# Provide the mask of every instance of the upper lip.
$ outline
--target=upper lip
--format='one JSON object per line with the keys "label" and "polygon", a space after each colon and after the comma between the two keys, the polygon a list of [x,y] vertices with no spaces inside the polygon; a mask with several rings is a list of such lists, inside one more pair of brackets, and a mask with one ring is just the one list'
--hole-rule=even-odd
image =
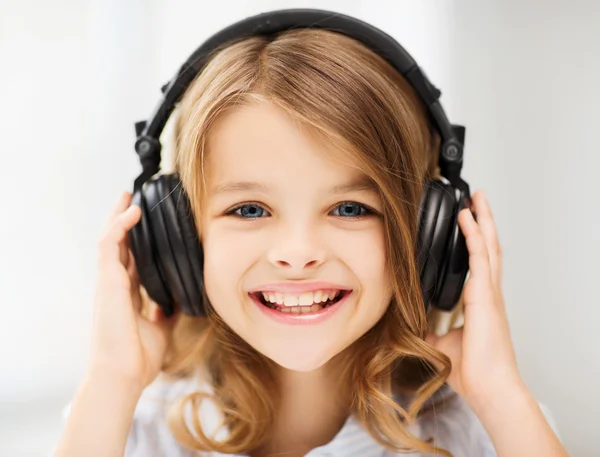
{"label": "upper lip", "polygon": [[350,290],[352,289],[343,285],[327,282],[320,281],[318,282],[290,283],[291,282],[271,283],[260,286],[249,291],[249,293],[268,292],[277,292],[291,294],[300,294],[306,292],[311,292],[317,290],[325,290],[329,289],[338,290]]}

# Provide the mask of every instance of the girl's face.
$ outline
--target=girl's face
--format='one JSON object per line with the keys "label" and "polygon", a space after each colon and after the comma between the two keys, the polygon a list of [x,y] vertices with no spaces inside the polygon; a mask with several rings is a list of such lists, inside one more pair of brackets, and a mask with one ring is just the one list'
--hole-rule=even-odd
{"label": "girl's face", "polygon": [[[347,162],[334,161],[332,151],[325,151],[297,128],[293,121],[274,105],[264,102],[236,109],[221,118],[215,125],[208,140],[206,166],[208,183],[205,210],[201,217],[206,292],[215,310],[231,328],[254,348],[283,367],[299,371],[309,371],[320,367],[363,335],[381,318],[391,299],[390,285],[386,279],[383,223],[380,217],[382,206],[378,196],[358,169],[347,164],[348,156],[337,154]],[[326,297],[333,298],[333,304],[319,312]],[[266,298],[261,292],[265,292],[274,310],[260,301]]]}

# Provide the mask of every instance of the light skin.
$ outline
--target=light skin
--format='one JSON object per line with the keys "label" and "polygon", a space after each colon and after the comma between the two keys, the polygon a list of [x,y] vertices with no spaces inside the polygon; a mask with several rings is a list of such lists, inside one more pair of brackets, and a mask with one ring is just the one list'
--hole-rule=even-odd
{"label": "light skin", "polygon": [[[349,400],[330,395],[339,388],[339,377],[329,361],[366,332],[381,318],[392,296],[386,280],[383,224],[380,217],[382,206],[374,189],[361,189],[332,192],[334,188],[364,181],[365,176],[339,159],[348,159],[337,151],[325,151],[306,136],[274,106],[266,103],[247,106],[221,118],[213,128],[207,147],[207,187],[209,192],[201,222],[207,295],[218,313],[236,333],[257,350],[280,365],[279,378],[282,384],[283,403],[273,435],[286,438],[287,449],[311,448],[329,441],[342,425]],[[248,296],[248,291],[270,282],[329,281],[353,290],[352,296],[334,317],[318,325],[283,325],[268,319]],[[240,182],[258,183],[267,188],[252,190],[230,186]]]}
{"label": "light skin", "polygon": [[[210,301],[227,324],[257,350],[277,363],[283,398],[273,433],[277,438],[251,455],[258,457],[285,451],[299,456],[331,440],[347,418],[348,388],[340,389],[335,357],[371,328],[384,313],[391,296],[384,269],[383,224],[377,213],[382,207],[375,193],[363,188],[332,194],[332,188],[361,180],[361,175],[350,163],[341,164],[335,151],[327,151],[303,135],[281,111],[264,102],[233,111],[218,122],[209,140],[207,161],[209,190],[238,181],[257,182],[269,189],[239,190],[209,195],[200,221],[205,258],[205,283]],[[139,315],[139,283],[125,234],[140,218],[140,208],[130,205],[131,195],[125,192],[113,209],[99,244],[99,275],[97,285],[92,352],[88,371],[74,401],[56,456],[61,457],[85,455],[122,456],[136,403],[142,391],[159,373],[173,324],[156,307],[146,319]],[[466,211],[460,212],[459,223],[467,240],[471,273],[464,290],[465,326],[441,338],[430,335],[428,341],[451,358],[454,366],[448,384],[467,401],[484,425],[500,457],[542,455],[555,457],[567,455],[519,375],[501,293],[501,252],[491,211],[481,190],[472,196],[478,222]],[[310,326],[288,326],[265,318],[246,292],[268,282],[324,280],[343,284],[354,292],[339,313],[321,324]],[[244,205],[236,214],[225,213]],[[376,211],[367,215],[364,208]]]}

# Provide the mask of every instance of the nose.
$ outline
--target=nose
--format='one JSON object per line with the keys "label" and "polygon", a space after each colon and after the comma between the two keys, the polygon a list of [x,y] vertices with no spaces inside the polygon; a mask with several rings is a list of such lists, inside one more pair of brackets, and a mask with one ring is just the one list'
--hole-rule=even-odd
{"label": "nose", "polygon": [[300,273],[307,269],[313,269],[324,263],[326,256],[326,252],[323,244],[319,242],[318,230],[314,229],[310,229],[300,224],[293,224],[295,225],[281,230],[274,239],[268,254],[269,262],[279,268],[286,268],[289,273],[296,272]]}

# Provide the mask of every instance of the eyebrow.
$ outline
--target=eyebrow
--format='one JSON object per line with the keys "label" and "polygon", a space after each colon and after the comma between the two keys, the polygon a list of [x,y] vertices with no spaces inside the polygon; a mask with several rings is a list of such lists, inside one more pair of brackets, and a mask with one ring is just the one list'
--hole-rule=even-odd
{"label": "eyebrow", "polygon": [[[257,182],[247,181],[241,181],[222,184],[215,187],[210,191],[210,196],[222,195],[228,193],[250,191],[255,191],[264,193],[268,193],[271,191],[270,187]],[[371,179],[366,176],[362,176],[346,184],[335,186],[328,191],[332,194],[340,194],[352,192],[358,192],[362,191],[373,192],[377,192],[377,186]]]}

